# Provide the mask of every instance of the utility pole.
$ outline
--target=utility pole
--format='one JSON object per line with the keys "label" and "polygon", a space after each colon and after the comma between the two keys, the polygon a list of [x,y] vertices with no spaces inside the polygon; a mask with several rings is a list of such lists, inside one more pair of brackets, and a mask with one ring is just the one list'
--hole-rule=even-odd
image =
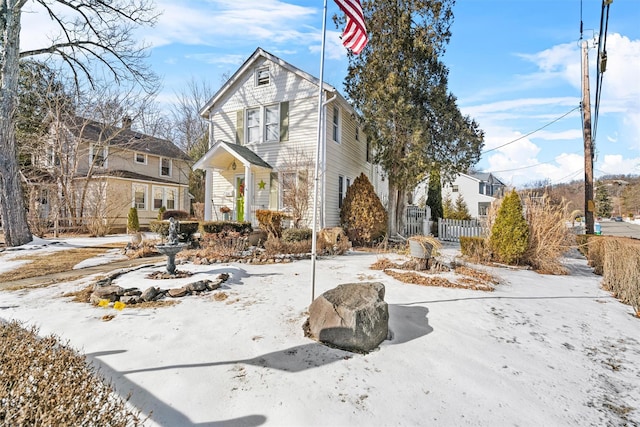
{"label": "utility pole", "polygon": [[588,50],[587,40],[582,41],[582,96],[583,126],[584,150],[585,193],[585,234],[594,234],[594,215],[595,207],[593,195],[593,160],[594,156],[593,149],[591,119],[589,76]]}

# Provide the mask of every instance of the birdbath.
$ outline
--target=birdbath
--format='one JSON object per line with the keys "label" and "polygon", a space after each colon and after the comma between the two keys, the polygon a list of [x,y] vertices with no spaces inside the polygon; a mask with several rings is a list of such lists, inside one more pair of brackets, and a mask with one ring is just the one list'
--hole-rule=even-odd
{"label": "birdbath", "polygon": [[165,244],[156,245],[156,249],[162,254],[167,255],[167,260],[166,271],[171,275],[175,275],[176,268],[175,259],[176,254],[182,250],[188,245],[184,243],[178,243],[177,230],[179,223],[171,216],[170,221],[167,243]]}

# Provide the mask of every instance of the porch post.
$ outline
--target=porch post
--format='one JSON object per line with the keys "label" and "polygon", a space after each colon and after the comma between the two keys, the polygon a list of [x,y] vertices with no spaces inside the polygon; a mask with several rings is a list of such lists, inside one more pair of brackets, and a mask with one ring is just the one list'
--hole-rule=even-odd
{"label": "porch post", "polygon": [[212,196],[213,198],[212,189],[212,170],[209,168],[205,168],[205,203],[204,218],[207,222],[212,220]]}
{"label": "porch post", "polygon": [[244,218],[245,222],[249,222],[253,223],[252,219],[251,208],[253,196],[253,185],[251,177],[251,170],[250,165],[245,165],[244,169],[245,175],[245,183],[244,206]]}

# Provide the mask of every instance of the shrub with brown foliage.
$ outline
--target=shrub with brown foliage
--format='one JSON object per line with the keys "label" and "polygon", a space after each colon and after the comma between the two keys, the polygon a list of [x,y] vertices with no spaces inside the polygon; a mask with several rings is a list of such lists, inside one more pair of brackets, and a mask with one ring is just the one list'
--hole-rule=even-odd
{"label": "shrub with brown foliage", "polygon": [[273,237],[277,238],[281,237],[283,229],[282,226],[282,220],[289,218],[289,215],[283,212],[268,210],[256,210],[256,217],[262,230],[266,231],[269,237]]}
{"label": "shrub with brown foliage", "polygon": [[474,262],[479,263],[491,262],[491,253],[488,239],[481,237],[470,237],[462,236],[460,239],[460,247],[462,255]]}
{"label": "shrub with brown foliage", "polygon": [[345,230],[349,239],[356,244],[369,244],[384,236],[387,229],[387,213],[384,208],[373,187],[364,173],[361,173],[347,190],[340,213],[341,225]]}
{"label": "shrub with brown foliage", "polygon": [[2,344],[0,348],[0,426],[137,426],[143,424],[139,412],[128,409],[125,401],[118,397],[111,386],[105,383],[83,356],[63,344],[54,336],[37,338],[37,329],[26,330],[16,322],[6,323],[0,322],[0,336]]}
{"label": "shrub with brown foliage", "polygon": [[264,243],[266,255],[271,256],[282,254],[306,254],[311,252],[312,246],[311,240],[293,241],[285,241],[280,238],[268,238]]}
{"label": "shrub with brown foliage", "polygon": [[525,208],[525,216],[528,226],[528,246],[522,258],[523,263],[529,265],[539,272],[549,274],[566,274],[567,270],[561,263],[562,256],[573,244],[573,235],[567,226],[570,219],[567,202],[553,203],[546,194],[541,197],[523,197]]}
{"label": "shrub with brown foliage", "polygon": [[[603,242],[604,261],[603,264],[603,288],[612,292],[615,297],[624,303],[632,306],[637,314],[640,313],[640,241],[635,239],[627,238],[611,238],[602,239],[595,239],[591,242]],[[591,253],[592,248],[588,249]]]}

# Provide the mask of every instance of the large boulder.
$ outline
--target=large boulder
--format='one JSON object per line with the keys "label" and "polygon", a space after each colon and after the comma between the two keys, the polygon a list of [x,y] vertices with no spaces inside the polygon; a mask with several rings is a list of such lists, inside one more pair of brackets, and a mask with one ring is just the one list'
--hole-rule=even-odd
{"label": "large boulder", "polygon": [[343,284],[322,294],[313,301],[309,309],[309,317],[304,326],[305,334],[311,338],[331,346],[354,352],[366,353],[378,347],[381,342],[387,338],[389,313],[387,304],[384,300],[385,289],[383,284],[378,282],[358,283]]}

